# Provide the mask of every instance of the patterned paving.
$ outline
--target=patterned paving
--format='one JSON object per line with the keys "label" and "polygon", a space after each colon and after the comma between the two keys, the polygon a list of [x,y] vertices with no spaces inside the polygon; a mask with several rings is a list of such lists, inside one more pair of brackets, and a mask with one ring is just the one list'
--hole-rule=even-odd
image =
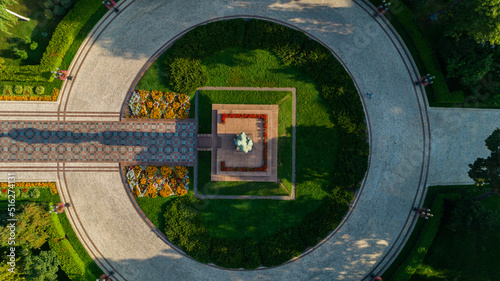
{"label": "patterned paving", "polygon": [[163,122],[139,121],[129,122],[1,122],[0,141],[1,147],[0,156],[1,161],[21,162],[26,161],[53,162],[57,161],[80,162],[179,162],[196,163],[196,145],[197,127],[195,122],[175,122],[170,120]]}

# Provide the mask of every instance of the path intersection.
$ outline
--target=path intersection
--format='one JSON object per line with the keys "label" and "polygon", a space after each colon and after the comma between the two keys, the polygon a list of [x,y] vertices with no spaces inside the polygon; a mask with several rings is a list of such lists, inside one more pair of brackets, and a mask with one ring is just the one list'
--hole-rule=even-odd
{"label": "path intersection", "polygon": [[[246,1],[216,0],[207,1],[189,0],[156,1],[146,0],[123,0],[118,3],[119,13],[109,12],[92,31],[79,50],[69,70],[75,79],[64,84],[57,102],[0,102],[0,118],[2,126],[2,159],[9,159],[0,162],[0,180],[7,181],[7,172],[15,172],[17,181],[51,181],[56,183],[63,201],[73,203],[66,212],[74,230],[90,255],[105,272],[113,271],[116,280],[296,280],[368,280],[371,273],[381,273],[388,267],[404,245],[417,220],[412,208],[421,205],[429,184],[471,183],[466,174],[467,164],[488,154],[483,141],[499,125],[500,111],[429,108],[423,87],[413,84],[421,76],[402,41],[384,17],[374,17],[375,7],[364,0],[303,0],[291,1],[261,0]],[[124,139],[126,149],[141,147],[141,152],[153,157],[151,142],[137,145],[153,128],[121,129],[123,124],[134,123],[120,118],[126,97],[134,88],[143,73],[160,54],[181,36],[195,26],[211,21],[236,17],[251,17],[275,21],[301,30],[330,49],[350,74],[359,92],[364,106],[369,132],[370,151],[369,168],[350,210],[340,225],[325,241],[296,260],[278,267],[251,271],[227,270],[196,262],[172,247],[144,217],[127,190],[121,176],[120,163],[113,161],[113,148],[120,150]],[[44,140],[48,141],[39,147],[61,149],[92,144],[96,149],[110,147],[109,162],[87,162],[75,161],[74,152],[55,153],[57,161],[40,162],[46,154],[34,153],[31,159],[21,158],[20,147],[35,147]],[[33,143],[37,132],[51,131],[48,126],[62,126],[62,147],[49,143],[51,136]],[[121,128],[78,132],[76,136],[73,129],[64,129],[68,124],[96,124],[109,122]],[[15,128],[12,132],[12,125],[31,121],[34,128]],[[117,132],[118,136],[110,136],[110,145],[106,146],[105,132]],[[33,134],[32,143],[16,129]],[[189,143],[193,136],[184,137],[186,148],[196,147]],[[85,137],[92,137],[93,142],[79,142]],[[123,157],[137,160],[137,154]],[[374,93],[371,100],[364,93]],[[142,123],[154,124],[150,119]],[[120,137],[126,131],[128,136]]]}

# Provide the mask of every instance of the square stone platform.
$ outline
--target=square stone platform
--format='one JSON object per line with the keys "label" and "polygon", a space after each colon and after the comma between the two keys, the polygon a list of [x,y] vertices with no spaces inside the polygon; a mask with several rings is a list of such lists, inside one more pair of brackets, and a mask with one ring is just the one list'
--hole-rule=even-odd
{"label": "square stone platform", "polygon": [[[247,181],[278,182],[277,172],[278,132],[278,117],[279,105],[248,105],[226,104],[212,104],[212,141],[212,168],[211,181]],[[263,138],[264,129],[262,119],[252,118],[226,118],[225,124],[222,124],[221,118],[221,114],[266,114],[268,126],[267,155],[267,172],[261,172],[243,171],[239,172],[233,171],[221,171],[221,161],[225,162],[226,167],[238,167],[253,168],[262,167],[264,163],[263,154],[264,145]],[[242,132],[245,132],[254,143],[252,151],[245,153],[237,151],[234,142],[234,138]]]}

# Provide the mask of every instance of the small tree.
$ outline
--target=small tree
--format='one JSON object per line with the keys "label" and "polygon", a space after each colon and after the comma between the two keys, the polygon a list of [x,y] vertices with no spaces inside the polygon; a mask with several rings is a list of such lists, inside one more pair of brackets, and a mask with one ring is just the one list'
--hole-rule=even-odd
{"label": "small tree", "polygon": [[476,183],[476,185],[481,185],[488,184],[491,189],[495,191],[500,192],[500,156],[499,158],[500,150],[500,128],[497,128],[485,141],[487,148],[491,151],[491,155],[487,159],[482,158],[478,158],[473,164],[469,164],[470,170],[468,173],[469,177],[473,179]]}
{"label": "small tree", "polygon": [[59,265],[60,263],[53,251],[41,251],[39,255],[35,256],[27,256],[24,267],[24,273],[28,280],[39,281],[53,281],[57,279],[57,273],[59,269]]}

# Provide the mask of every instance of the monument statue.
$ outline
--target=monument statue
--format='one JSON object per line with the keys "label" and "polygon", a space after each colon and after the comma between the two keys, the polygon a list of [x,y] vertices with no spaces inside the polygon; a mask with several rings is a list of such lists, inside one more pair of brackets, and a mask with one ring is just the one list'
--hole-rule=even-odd
{"label": "monument statue", "polygon": [[252,140],[243,132],[242,131],[234,140],[234,142],[236,146],[236,150],[239,151],[243,151],[241,152],[247,153],[252,150],[253,144]]}

